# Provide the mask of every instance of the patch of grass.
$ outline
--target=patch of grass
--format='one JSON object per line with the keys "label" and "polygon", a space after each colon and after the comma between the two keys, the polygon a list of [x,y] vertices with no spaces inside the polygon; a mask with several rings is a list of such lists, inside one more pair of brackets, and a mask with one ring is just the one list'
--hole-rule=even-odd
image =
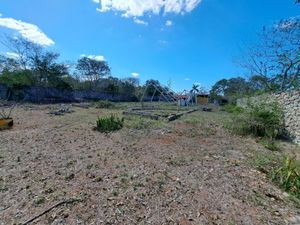
{"label": "patch of grass", "polygon": [[275,140],[271,139],[263,139],[258,142],[263,145],[266,149],[273,151],[279,151],[280,149]]}
{"label": "patch of grass", "polygon": [[108,117],[99,118],[101,117],[99,117],[96,123],[97,123],[96,130],[103,133],[107,133],[119,130],[123,128],[124,124],[124,118],[120,118],[115,116],[116,115],[112,115]]}
{"label": "patch of grass", "polygon": [[99,176],[95,178],[95,181],[98,182],[102,182],[103,180],[103,178]]}
{"label": "patch of grass", "polygon": [[125,126],[130,129],[144,130],[151,129],[156,129],[163,128],[167,127],[167,125],[164,121],[158,120],[154,120],[142,117],[136,116],[127,116],[125,120]]}
{"label": "patch of grass", "polygon": [[116,197],[117,195],[118,197],[119,193],[117,190],[113,190],[112,193],[112,195]]}
{"label": "patch of grass", "polygon": [[269,179],[273,181],[277,185],[292,196],[297,199],[297,202],[300,202],[300,162],[293,158],[286,156],[275,155],[273,154],[260,153],[256,155],[254,162],[255,166],[261,171],[265,173]]}
{"label": "patch of grass", "polygon": [[187,159],[186,159],[182,157],[179,157],[171,158],[171,156],[167,162],[167,164],[174,166],[178,166],[178,167],[182,166],[187,165],[188,162]]}
{"label": "patch of grass", "polygon": [[260,103],[252,104],[249,103],[243,112],[239,114],[234,116],[228,127],[236,133],[240,135],[252,135],[269,139],[271,141],[272,141],[282,135],[284,130],[283,113],[278,103],[272,102],[261,101]]}
{"label": "patch of grass", "polygon": [[238,114],[244,112],[244,108],[237,106],[233,104],[228,104],[224,106],[223,105],[222,110],[227,112],[229,113]]}
{"label": "patch of grass", "polygon": [[294,158],[292,158],[286,157],[284,161],[279,168],[275,171],[273,171],[272,180],[277,184],[284,190],[288,192],[299,199],[300,199],[300,163]]}
{"label": "patch of grass", "polygon": [[100,100],[96,102],[95,101],[94,105],[96,108],[100,108],[111,109],[115,108],[115,104],[114,103],[107,100]]}
{"label": "patch of grass", "polygon": [[46,199],[44,198],[46,197],[41,196],[37,197],[34,201],[34,204],[39,205],[44,203]]}

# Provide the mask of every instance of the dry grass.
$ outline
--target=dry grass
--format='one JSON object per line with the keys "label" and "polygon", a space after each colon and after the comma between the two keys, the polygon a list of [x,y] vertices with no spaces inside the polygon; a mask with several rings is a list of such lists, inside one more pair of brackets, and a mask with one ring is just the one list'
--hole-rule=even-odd
{"label": "dry grass", "polygon": [[286,224],[286,220],[291,216],[296,216],[298,211],[292,202],[261,173],[248,163],[254,152],[267,151],[251,138],[243,138],[232,136],[221,125],[227,114],[196,112],[171,123],[155,122],[145,119],[134,118],[125,119],[125,127],[119,131],[109,134],[103,134],[92,130],[98,116],[107,116],[113,113],[118,116],[122,116],[120,109],[73,108],[76,112],[62,116],[52,116],[47,114],[51,106],[28,105],[16,108],[14,113],[15,127],[0,133],[0,189],[0,224],[20,224],[63,200],[75,198],[82,201],[73,204],[60,206],[37,220],[35,224],[196,224]]}

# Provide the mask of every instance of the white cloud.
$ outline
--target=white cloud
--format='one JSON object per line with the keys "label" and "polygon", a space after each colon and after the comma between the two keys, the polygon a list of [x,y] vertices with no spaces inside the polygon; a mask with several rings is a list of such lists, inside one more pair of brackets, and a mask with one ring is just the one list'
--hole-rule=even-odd
{"label": "white cloud", "polygon": [[200,4],[202,0],[93,0],[96,4],[100,3],[100,7],[97,10],[100,12],[114,11],[118,11],[122,12],[122,16],[127,17],[142,17],[147,13],[158,14],[163,11],[164,15],[168,13],[183,14],[187,12],[191,12],[194,9]]}
{"label": "white cloud", "polygon": [[11,18],[0,18],[0,26],[15,30],[23,37],[28,40],[36,44],[43,46],[49,46],[55,44],[53,40],[52,40],[45,34],[40,30],[38,26],[18,20]]}
{"label": "white cloud", "polygon": [[139,18],[134,18],[134,22],[137,24],[143,25],[147,26],[148,24],[149,23],[143,20],[137,19]]}
{"label": "white cloud", "polygon": [[132,73],[131,75],[134,77],[139,77],[139,73]]}
{"label": "white cloud", "polygon": [[0,17],[2,17],[2,14],[0,12]]}
{"label": "white cloud", "polygon": [[162,45],[165,45],[169,43],[165,40],[159,40],[158,43]]}
{"label": "white cloud", "polygon": [[167,20],[165,25],[168,26],[172,26],[173,24],[174,23],[170,20]]}
{"label": "white cloud", "polygon": [[81,57],[85,57],[98,61],[106,61],[105,57],[101,55],[87,55],[83,54],[79,56]]}
{"label": "white cloud", "polygon": [[13,59],[17,59],[21,56],[17,54],[18,53],[10,52],[6,52],[7,57]]}
{"label": "white cloud", "polygon": [[190,81],[190,78],[185,78],[185,81]]}

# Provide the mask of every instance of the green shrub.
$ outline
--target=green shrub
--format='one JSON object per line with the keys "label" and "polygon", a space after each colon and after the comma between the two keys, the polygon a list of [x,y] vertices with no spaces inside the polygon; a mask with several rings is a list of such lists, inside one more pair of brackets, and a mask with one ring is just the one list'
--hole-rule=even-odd
{"label": "green shrub", "polygon": [[115,107],[114,103],[111,102],[107,100],[100,100],[96,102],[95,103],[95,107],[98,108],[103,108],[108,109],[115,108]]}
{"label": "green shrub", "polygon": [[284,130],[283,113],[278,103],[274,102],[263,102],[259,103],[253,104],[248,104],[244,111],[238,115],[235,115],[231,122],[230,127],[237,133],[243,135],[247,135],[251,134],[252,135],[266,138],[272,140],[283,134]]}
{"label": "green shrub", "polygon": [[107,133],[122,129],[124,124],[124,118],[119,118],[113,115],[112,115],[108,117],[99,118],[101,117],[98,118],[97,123],[96,130],[103,133]]}
{"label": "green shrub", "polygon": [[244,112],[244,108],[231,104],[228,104],[224,106],[223,105],[222,110],[223,110],[229,113],[239,114],[240,113]]}
{"label": "green shrub", "polygon": [[299,162],[298,162],[293,158],[286,157],[285,160],[279,168],[275,171],[273,171],[272,180],[281,187],[281,188],[295,196],[295,197],[300,198],[300,169]]}
{"label": "green shrub", "polygon": [[277,185],[285,191],[289,193],[298,199],[300,199],[300,163],[294,158],[280,156],[271,154],[260,153],[255,156],[255,166],[261,171],[267,174],[268,178],[269,178]]}

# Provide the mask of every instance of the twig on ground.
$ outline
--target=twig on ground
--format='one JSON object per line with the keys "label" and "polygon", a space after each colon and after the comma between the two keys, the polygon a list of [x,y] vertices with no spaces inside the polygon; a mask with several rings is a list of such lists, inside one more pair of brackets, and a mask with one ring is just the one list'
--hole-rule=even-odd
{"label": "twig on ground", "polygon": [[60,202],[55,205],[44,211],[38,215],[29,220],[24,223],[20,224],[23,225],[27,225],[31,223],[42,216],[46,214],[55,208],[65,204],[71,204],[75,202],[80,201],[79,199],[72,199],[68,200],[65,200]]}

